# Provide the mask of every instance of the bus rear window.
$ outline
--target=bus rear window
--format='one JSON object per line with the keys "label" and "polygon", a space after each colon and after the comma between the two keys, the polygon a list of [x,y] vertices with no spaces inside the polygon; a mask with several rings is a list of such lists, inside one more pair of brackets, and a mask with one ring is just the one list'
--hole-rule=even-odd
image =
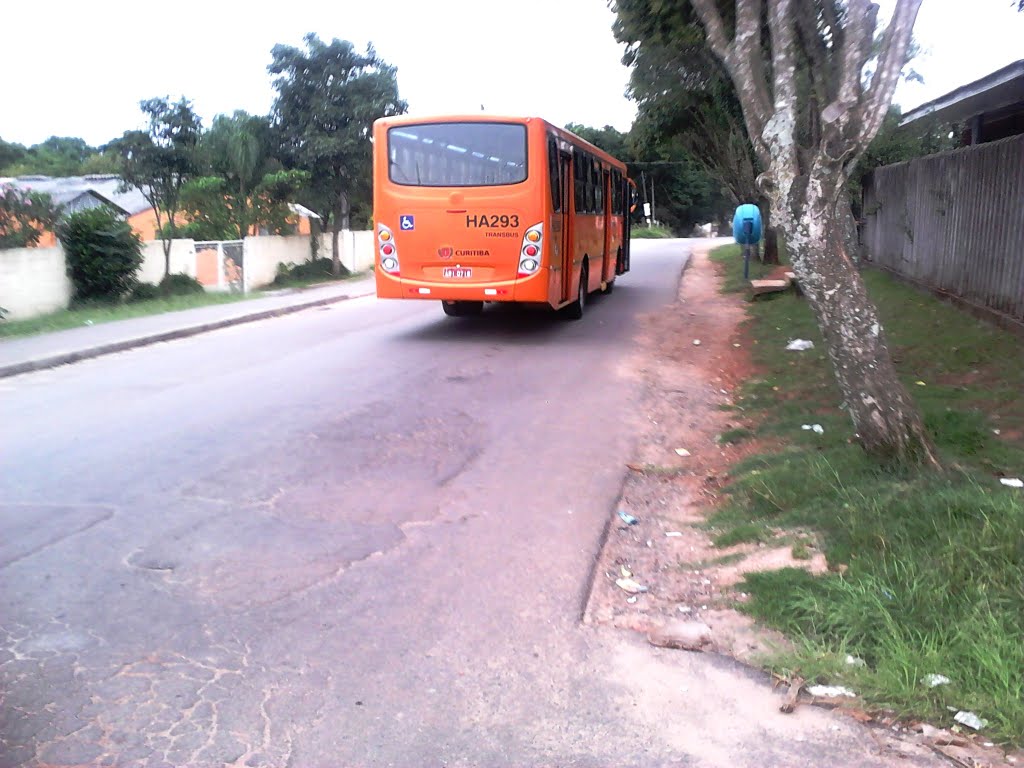
{"label": "bus rear window", "polygon": [[524,124],[473,122],[469,123],[429,123],[398,126],[388,129],[389,179],[396,184],[414,186],[446,187],[494,186],[520,183],[527,178],[527,134]]}

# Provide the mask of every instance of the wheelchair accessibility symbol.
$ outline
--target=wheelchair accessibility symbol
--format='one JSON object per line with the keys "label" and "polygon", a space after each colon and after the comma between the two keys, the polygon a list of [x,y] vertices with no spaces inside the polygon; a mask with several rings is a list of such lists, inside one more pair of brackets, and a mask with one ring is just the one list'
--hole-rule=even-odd
{"label": "wheelchair accessibility symbol", "polygon": [[415,229],[415,223],[413,215],[400,215],[400,229],[403,231],[411,231]]}

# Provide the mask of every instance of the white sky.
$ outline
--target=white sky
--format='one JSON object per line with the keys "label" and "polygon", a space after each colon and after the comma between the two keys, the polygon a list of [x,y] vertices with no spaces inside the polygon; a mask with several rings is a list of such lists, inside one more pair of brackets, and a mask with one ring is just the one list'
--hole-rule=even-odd
{"label": "white sky", "polygon": [[[164,95],[189,97],[207,124],[215,114],[240,109],[259,114],[268,112],[274,95],[266,69],[274,43],[300,45],[305,32],[351,40],[361,48],[370,40],[384,59],[397,66],[400,92],[414,114],[460,111],[539,115],[558,124],[573,122],[628,130],[636,110],[622,95],[629,77],[610,29],[614,17],[604,0],[336,0],[310,0],[266,6],[233,0],[180,0],[139,3],[135,0],[40,0],[5,2],[0,42],[5,68],[0,104],[0,138],[25,144],[37,143],[51,135],[80,136],[94,146],[141,125],[140,99]],[[926,77],[925,85],[902,85],[896,100],[908,109],[1024,56],[1024,14],[1015,13],[1009,0],[924,0],[916,35],[927,51],[914,66]],[[882,0],[884,14],[894,0]]]}

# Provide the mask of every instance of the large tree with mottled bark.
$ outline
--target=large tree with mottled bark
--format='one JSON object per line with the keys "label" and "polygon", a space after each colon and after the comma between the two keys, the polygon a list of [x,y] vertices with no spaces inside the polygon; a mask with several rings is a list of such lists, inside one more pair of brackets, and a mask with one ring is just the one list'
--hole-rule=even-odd
{"label": "large tree with mottled bark", "polygon": [[847,411],[852,418],[859,441],[870,454],[892,462],[934,465],[938,463],[918,410],[897,375],[886,341],[886,334],[855,265],[848,238],[849,204],[844,193],[849,176],[882,124],[910,51],[912,31],[922,0],[897,0],[889,26],[878,36],[878,5],[860,0],[690,0],[704,28],[710,48],[722,62],[736,89],[748,134],[763,170],[757,183],[770,202],[773,220],[784,233],[793,266],[822,332]]}

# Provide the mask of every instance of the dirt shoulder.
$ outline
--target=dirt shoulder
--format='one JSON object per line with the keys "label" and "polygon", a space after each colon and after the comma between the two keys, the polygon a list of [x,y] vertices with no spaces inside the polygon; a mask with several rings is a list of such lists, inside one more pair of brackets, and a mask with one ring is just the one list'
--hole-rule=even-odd
{"label": "dirt shoulder", "polygon": [[[747,319],[742,295],[721,293],[722,280],[706,249],[696,250],[680,286],[676,308],[644,317],[632,368],[645,378],[646,394],[639,413],[640,431],[635,458],[630,462],[619,510],[637,520],[631,524],[615,514],[595,571],[595,579],[583,622],[656,635],[663,627],[685,623],[703,651],[723,654],[754,665],[759,655],[787,647],[785,637],[757,625],[734,607],[747,597],[735,588],[748,572],[797,566],[821,573],[827,566],[824,556],[813,547],[804,546],[799,560],[793,557],[793,542],[716,547],[706,520],[718,503],[731,466],[746,457],[773,449],[764,441],[744,440],[735,445],[721,439],[731,431],[748,427],[731,407],[737,386],[755,375],[741,325]],[[894,717],[866,715],[853,701],[845,705],[846,714],[873,726],[868,732],[895,756],[934,760],[939,749],[934,742],[897,723]],[[962,765],[1003,765],[1002,753],[942,746],[941,758]],[[785,717],[777,712],[764,712],[764,717]]]}

